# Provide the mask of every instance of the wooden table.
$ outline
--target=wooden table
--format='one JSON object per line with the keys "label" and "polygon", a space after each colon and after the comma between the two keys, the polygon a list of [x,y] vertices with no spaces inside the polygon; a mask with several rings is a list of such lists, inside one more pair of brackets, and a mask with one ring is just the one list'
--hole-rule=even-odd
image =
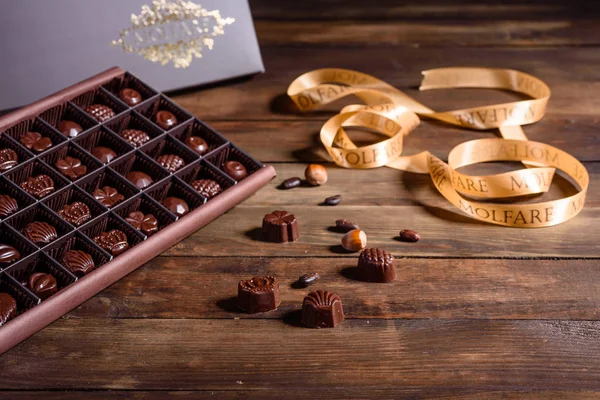
{"label": "wooden table", "polygon": [[[600,398],[600,249],[599,245],[600,105],[600,36],[598,10],[573,1],[481,6],[465,0],[459,8],[450,2],[424,0],[418,2],[306,0],[283,5],[281,0],[251,0],[268,73],[229,85],[176,95],[174,99],[258,158],[276,166],[278,178],[255,196],[15,348],[0,357],[0,399],[225,398],[474,398]],[[383,168],[369,171],[343,170],[328,162],[317,135],[321,125],[342,103],[308,115],[293,113],[284,95],[287,85],[299,74],[318,67],[344,67],[368,72],[406,91],[436,111],[514,100],[511,93],[472,90],[417,92],[421,70],[444,66],[483,66],[513,68],[533,74],[549,83],[553,93],[545,119],[524,129],[530,139],[557,146],[585,162],[592,179],[585,209],[576,219],[556,227],[533,230],[503,228],[477,222],[463,216],[437,194],[428,177]],[[338,217],[357,221],[369,235],[369,245],[388,249],[399,258],[398,280],[391,284],[365,284],[351,278],[357,255],[335,252],[340,235],[327,229]],[[335,330],[312,330],[299,326],[299,309],[307,290],[290,287],[299,275],[315,270],[323,276],[317,287],[331,290],[341,296],[348,319]],[[276,312],[257,315],[238,313],[233,302],[238,280],[268,273],[281,279],[282,304]],[[470,139],[493,137],[493,132],[474,132],[426,122],[406,140],[406,155],[427,149],[445,160],[451,147]],[[300,220],[301,239],[295,244],[277,245],[255,240],[264,213],[277,209],[293,211]],[[307,162],[327,163],[331,180],[323,187],[280,191],[275,188],[283,179],[302,174]],[[417,229],[424,239],[413,245],[393,240],[401,228]],[[325,197],[342,193],[344,203],[334,208],[317,206]],[[554,198],[574,191],[559,182],[544,198]]]}

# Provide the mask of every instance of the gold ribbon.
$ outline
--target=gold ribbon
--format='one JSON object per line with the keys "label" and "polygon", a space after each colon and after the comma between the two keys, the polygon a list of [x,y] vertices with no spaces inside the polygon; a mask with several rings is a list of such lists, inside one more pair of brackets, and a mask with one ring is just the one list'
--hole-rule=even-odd
{"label": "gold ribbon", "polygon": [[[472,218],[499,225],[529,228],[557,225],[574,217],[583,207],[590,177],[582,163],[564,151],[543,143],[529,141],[520,126],[537,122],[543,117],[550,94],[550,88],[536,77],[515,70],[483,68],[442,68],[425,71],[420,90],[459,88],[483,88],[509,90],[527,95],[533,99],[443,112],[435,112],[394,87],[370,75],[345,69],[321,69],[308,72],[292,82],[287,93],[302,111],[312,110],[349,95],[355,95],[367,105],[348,105],[325,123],[321,130],[320,139],[335,163],[343,167],[366,169],[385,166],[401,170],[419,173],[429,173],[438,191],[452,204]],[[499,129],[502,137],[474,140],[461,144],[450,150],[447,164],[427,151],[411,156],[402,156],[403,138],[414,130],[420,123],[419,116],[433,119],[457,126],[478,130]],[[492,203],[484,200],[514,197],[542,193],[549,190],[556,169],[560,169],[578,185],[580,191],[575,195],[556,200],[532,204]],[[466,175],[456,170],[467,165],[493,161],[521,161],[527,168],[500,174],[482,176]],[[390,138],[367,146],[356,147],[345,131],[349,127],[367,128]],[[484,201],[471,200],[472,196]]]}

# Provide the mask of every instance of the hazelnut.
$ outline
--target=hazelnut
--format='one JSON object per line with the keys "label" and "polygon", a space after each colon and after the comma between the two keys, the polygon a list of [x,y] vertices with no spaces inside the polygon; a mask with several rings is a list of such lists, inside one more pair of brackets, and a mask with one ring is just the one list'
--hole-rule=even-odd
{"label": "hazelnut", "polygon": [[365,248],[367,244],[367,237],[364,231],[358,229],[354,229],[344,235],[341,240],[341,244],[343,248],[349,251],[356,252],[361,250]]}
{"label": "hazelnut", "polygon": [[316,186],[321,185],[327,182],[328,176],[326,169],[324,166],[317,164],[309,164],[305,170],[305,177],[307,182],[311,185]]}

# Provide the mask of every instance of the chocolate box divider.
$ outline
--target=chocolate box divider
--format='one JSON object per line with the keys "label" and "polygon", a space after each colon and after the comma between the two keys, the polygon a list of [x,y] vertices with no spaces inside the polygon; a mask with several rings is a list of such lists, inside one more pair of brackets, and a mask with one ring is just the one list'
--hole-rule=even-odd
{"label": "chocolate box divider", "polygon": [[[23,285],[16,279],[4,271],[0,275],[0,292],[3,286],[7,286],[10,290],[6,291],[17,301],[17,307],[18,311],[17,315],[13,320],[41,303],[41,299],[25,286]],[[23,311],[19,311],[20,306],[24,306],[25,310]]]}
{"label": "chocolate box divider", "polygon": [[[67,269],[53,259],[42,251],[39,251],[32,257],[14,264],[3,271],[12,277],[24,287],[34,294],[31,288],[26,287],[28,286],[22,282],[27,282],[29,276],[34,272],[42,272],[51,274],[57,281],[59,287],[59,291],[76,282],[78,278]],[[41,267],[39,265],[43,263]]]}
{"label": "chocolate box divider", "polygon": [[[124,75],[114,78],[102,86],[104,88],[117,97],[121,89],[130,88],[136,90],[143,97],[142,102],[141,102],[133,107],[159,96],[159,92],[149,85],[144,82],[132,73],[127,71]],[[132,80],[135,84],[131,85]]]}
{"label": "chocolate box divider", "polygon": [[56,192],[41,201],[45,205],[56,213],[60,217],[58,211],[63,207],[76,201],[80,201],[87,205],[90,210],[91,217],[90,221],[102,215],[108,211],[106,207],[94,199],[92,195],[88,193],[77,185],[71,185]]}
{"label": "chocolate box divider", "polygon": [[[148,206],[152,209],[150,213],[154,215],[159,222],[159,232],[165,227],[177,221],[177,216],[170,212],[168,209],[145,193],[141,193],[137,196],[129,200],[114,208],[113,212],[124,219],[132,212],[141,211],[140,208]],[[169,220],[167,224],[164,223],[165,220]],[[144,214],[148,214],[146,211]]]}
{"label": "chocolate box divider", "polygon": [[[81,179],[99,169],[104,165],[83,148],[79,146],[73,141],[69,141],[58,146],[54,149],[48,149],[50,150],[38,158],[53,168],[58,174],[62,175],[71,182],[75,182]],[[67,156],[70,156],[80,160],[82,164],[86,166],[87,170],[85,174],[78,178],[73,180],[63,175],[58,169],[55,164],[59,159],[63,159]]]}
{"label": "chocolate box divider", "polygon": [[[0,194],[8,195],[16,200],[19,208],[16,212],[20,212],[36,203],[37,202],[36,198],[30,195],[26,192],[19,186],[4,176],[0,176]],[[0,221],[6,220],[16,213],[15,213],[3,218],[0,216]]]}
{"label": "chocolate box divider", "polygon": [[[80,242],[84,244],[85,251],[93,257],[96,264],[96,268],[98,268],[109,262],[113,259],[113,256],[103,249],[87,236],[78,229],[55,242],[51,245],[47,247],[42,251],[66,269],[68,268],[62,264],[61,261],[62,256],[68,251],[74,248],[75,243]],[[102,257],[103,264],[97,263],[99,257]],[[102,217],[106,216],[110,213],[107,211]]]}
{"label": "chocolate box divider", "polygon": [[[36,168],[41,169],[43,173],[49,176],[53,180],[55,189],[53,193],[63,188],[68,186],[72,183],[62,176],[51,167],[45,163],[42,159],[38,157],[31,160],[8,171],[4,176],[8,178],[12,183],[20,187],[21,184],[27,180],[26,178],[30,176],[36,176],[41,174],[33,175]],[[32,195],[36,200],[36,202],[42,200]],[[42,199],[49,196],[50,194],[42,198]]]}
{"label": "chocolate box divider", "polygon": [[168,133],[180,126],[188,123],[194,119],[194,116],[169,99],[164,95],[159,93],[156,99],[152,102],[145,102],[135,107],[134,110],[143,116],[154,125],[160,129],[162,129],[155,121],[153,117],[155,116],[158,111],[163,110],[170,111],[177,117],[178,121],[177,125],[167,130],[163,129]]}
{"label": "chocolate box divider", "polygon": [[[39,251],[38,247],[32,243],[23,235],[17,230],[13,228],[4,222],[0,223],[0,240],[3,240],[5,244],[11,245],[19,251],[21,258],[18,260],[9,264],[4,264],[0,263],[0,271],[2,271],[22,260],[27,259]],[[4,236],[8,236],[11,240],[9,241],[4,240]]]}
{"label": "chocolate box divider", "polygon": [[[180,170],[197,161],[201,157],[187,146],[171,136],[167,134],[159,140],[155,141],[151,141],[140,147],[139,150],[158,163],[157,158],[163,155],[170,154],[176,155],[182,158],[186,164]],[[171,171],[166,170],[171,174]],[[178,172],[176,171],[172,173]]]}
{"label": "chocolate box divider", "polygon": [[104,165],[109,165],[130,153],[135,152],[135,147],[130,144],[109,128],[103,124],[83,134],[79,135],[75,138],[72,141],[95,159],[96,159],[92,152],[93,149],[99,145],[103,145],[111,149],[117,153],[117,157]]}
{"label": "chocolate box divider", "polygon": [[[94,189],[106,186],[110,186],[116,189],[121,194],[125,196],[124,201],[140,192],[140,189],[135,186],[116,171],[108,166],[106,166],[76,182],[76,185],[81,189],[93,197],[92,193]],[[112,182],[107,182],[107,176],[109,181],[114,181]]]}

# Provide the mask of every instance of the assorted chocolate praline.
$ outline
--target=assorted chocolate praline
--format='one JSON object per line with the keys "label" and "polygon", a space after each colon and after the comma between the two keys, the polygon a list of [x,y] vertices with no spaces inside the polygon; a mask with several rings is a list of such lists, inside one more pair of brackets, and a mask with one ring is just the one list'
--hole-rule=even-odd
{"label": "assorted chocolate praline", "polygon": [[20,141],[26,148],[35,152],[40,153],[50,148],[53,144],[50,138],[42,136],[39,132],[28,132],[21,136]]}
{"label": "assorted chocolate praline", "polygon": [[170,154],[166,154],[158,157],[156,160],[161,166],[170,172],[173,173],[182,168],[186,164],[184,160],[180,157],[176,155]]}
{"label": "assorted chocolate praline", "polygon": [[199,179],[201,180],[196,180],[191,183],[192,188],[193,188],[200,194],[207,199],[211,199],[222,191],[221,187],[216,181],[208,179]]}
{"label": "assorted chocolate praline", "polygon": [[69,156],[57,160],[55,164],[56,168],[65,176],[72,180],[75,180],[87,173],[87,167],[81,163],[79,159]]}
{"label": "assorted chocolate praline", "polygon": [[71,204],[67,204],[60,209],[58,213],[63,219],[72,224],[76,226],[80,226],[91,219],[91,212],[88,206],[84,203],[77,201]]}
{"label": "assorted chocolate praline", "polygon": [[73,274],[80,278],[91,272],[96,267],[93,259],[91,255],[83,251],[79,250],[69,250],[63,255],[62,260],[63,265],[69,269]]}
{"label": "assorted chocolate praline", "polygon": [[57,282],[55,277],[50,274],[39,272],[32,274],[29,278],[28,285],[29,289],[41,299],[44,300],[48,298],[54,294],[58,291],[58,287]]}
{"label": "assorted chocolate praline", "polygon": [[121,132],[120,136],[129,143],[136,147],[142,146],[142,145],[150,140],[150,136],[145,132],[140,130],[134,129],[126,129]]}
{"label": "assorted chocolate praline", "polygon": [[136,229],[141,231],[148,236],[149,236],[155,233],[159,230],[158,221],[153,214],[145,214],[139,211],[130,212],[125,219],[130,225]]}
{"label": "assorted chocolate praline", "polygon": [[8,264],[20,259],[21,255],[19,251],[15,248],[12,246],[5,244],[0,243],[0,264]]}
{"label": "assorted chocolate praline", "polygon": [[17,303],[15,299],[10,295],[6,293],[0,293],[0,327],[12,319],[17,315]]}
{"label": "assorted chocolate praline", "polygon": [[37,245],[42,245],[50,243],[58,238],[58,235],[55,227],[50,224],[46,222],[35,221],[26,225],[23,230],[23,234],[30,240]]}
{"label": "assorted chocolate praline", "polygon": [[134,107],[135,106],[143,101],[141,94],[137,91],[133,89],[129,88],[123,88],[119,93],[119,98],[130,107]]}
{"label": "assorted chocolate praline", "polygon": [[155,117],[155,121],[161,128],[165,130],[169,130],[178,124],[177,118],[174,114],[169,111],[161,110],[156,113]]}
{"label": "assorted chocolate praline", "polygon": [[277,243],[292,242],[296,241],[299,237],[298,223],[295,215],[285,211],[279,211],[277,210],[264,216],[262,224],[262,234],[264,240]]}
{"label": "assorted chocolate praline", "polygon": [[105,105],[101,104],[92,104],[85,109],[85,111],[98,121],[102,123],[114,117],[115,113],[113,109]]}
{"label": "assorted chocolate praline", "polygon": [[308,327],[315,328],[332,328],[341,323],[345,319],[341,299],[334,293],[327,291],[318,290],[308,294],[303,301],[301,323]]}
{"label": "assorted chocolate praline", "polygon": [[209,146],[207,142],[202,138],[197,136],[191,136],[186,139],[185,144],[195,152],[199,155],[203,155],[209,150]]}
{"label": "assorted chocolate praline", "polygon": [[180,198],[176,197],[168,197],[163,200],[162,204],[173,213],[178,216],[183,216],[189,213],[189,207],[186,201]]}
{"label": "assorted chocolate praline", "polygon": [[396,277],[396,269],[393,255],[386,251],[378,248],[367,248],[360,253],[358,261],[358,270],[360,278],[363,280],[371,282],[380,282],[384,283],[393,281]]}
{"label": "assorted chocolate praline", "polygon": [[12,149],[5,148],[0,150],[0,171],[4,171],[8,170],[12,168],[18,164],[18,154]]}
{"label": "assorted chocolate praline", "polygon": [[57,127],[60,132],[64,135],[73,138],[83,131],[83,129],[81,125],[76,122],[69,120],[63,120],[61,121],[60,121]]}
{"label": "assorted chocolate praline", "polygon": [[237,161],[231,160],[224,163],[222,168],[225,173],[233,179],[237,181],[244,179],[247,175],[247,171],[244,165]]}
{"label": "assorted chocolate praline", "polygon": [[48,175],[43,174],[33,177],[29,177],[25,182],[21,183],[21,187],[28,193],[39,199],[43,198],[51,193],[55,190],[54,182]]}
{"label": "assorted chocolate praline", "polygon": [[0,195],[0,218],[4,218],[9,216],[15,213],[19,208],[17,201],[13,198],[7,195]]}
{"label": "assorted chocolate praline", "polygon": [[117,153],[113,150],[110,148],[102,146],[96,146],[98,147],[94,147],[91,151],[92,155],[102,162],[102,163],[107,164],[117,157]]}
{"label": "assorted chocolate praline", "polygon": [[126,176],[128,180],[140,189],[144,189],[149,186],[153,184],[153,179],[147,174],[143,172],[139,171],[131,171]]}
{"label": "assorted chocolate praline", "polygon": [[109,186],[103,186],[105,187],[95,189],[92,194],[94,198],[107,208],[110,208],[114,206],[124,200],[124,196],[117,191],[116,189]]}
{"label": "assorted chocolate praline", "polygon": [[99,236],[94,237],[94,241],[101,247],[110,253],[114,256],[117,256],[121,254],[126,251],[129,247],[127,236],[121,230],[114,229],[107,232],[101,232]]}
{"label": "assorted chocolate praline", "polygon": [[271,311],[277,309],[281,301],[280,298],[279,284],[277,278],[272,276],[265,276],[261,277],[253,277],[252,279],[239,281],[238,286],[237,306],[241,309],[249,313],[257,313]]}

